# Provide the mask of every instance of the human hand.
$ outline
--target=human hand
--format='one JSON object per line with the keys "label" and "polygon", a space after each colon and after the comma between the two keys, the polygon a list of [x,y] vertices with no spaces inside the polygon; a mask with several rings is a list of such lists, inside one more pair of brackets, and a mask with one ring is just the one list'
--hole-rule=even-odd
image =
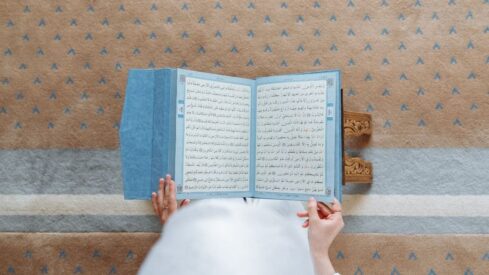
{"label": "human hand", "polygon": [[[152,193],[152,205],[155,213],[160,219],[161,224],[164,224],[174,212],[176,212],[178,208],[178,204],[176,198],[176,193],[175,182],[171,178],[171,176],[167,174],[165,179],[160,178],[159,183],[159,190]],[[190,199],[185,199],[180,202],[180,207],[186,206],[190,203]]]}
{"label": "human hand", "polygon": [[308,200],[307,211],[298,212],[297,215],[303,218],[307,218],[302,225],[304,228],[308,228],[308,236],[311,254],[317,274],[333,274],[334,270],[329,257],[329,249],[332,243],[344,225],[342,216],[340,203],[335,199],[331,208],[322,202],[318,202],[312,198]]}

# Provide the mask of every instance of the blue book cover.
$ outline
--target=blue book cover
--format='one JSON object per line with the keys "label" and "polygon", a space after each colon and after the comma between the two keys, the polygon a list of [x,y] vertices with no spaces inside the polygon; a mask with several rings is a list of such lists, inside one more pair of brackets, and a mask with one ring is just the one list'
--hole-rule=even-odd
{"label": "blue book cover", "polygon": [[341,190],[343,178],[342,107],[340,71],[336,70],[263,77],[248,79],[180,69],[165,68],[161,69],[131,69],[129,73],[120,129],[120,142],[125,199],[150,199],[152,192],[157,190],[158,180],[168,173],[172,175],[177,186],[177,198],[251,197],[272,199],[305,200],[312,196],[323,201],[330,202],[335,197],[341,200]]}

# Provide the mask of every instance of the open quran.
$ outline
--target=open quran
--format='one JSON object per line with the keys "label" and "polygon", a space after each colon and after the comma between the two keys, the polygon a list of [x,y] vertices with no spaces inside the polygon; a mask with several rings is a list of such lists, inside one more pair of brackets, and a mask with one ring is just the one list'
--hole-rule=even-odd
{"label": "open quran", "polygon": [[174,178],[177,188],[177,198],[250,197],[276,199],[305,200],[312,196],[325,201],[332,201],[334,196],[340,199],[343,173],[342,124],[342,108],[340,72],[336,70],[263,77],[249,79],[180,69],[165,68],[161,69],[131,69],[129,73],[120,130],[120,139],[125,199],[149,199],[152,191],[157,190],[158,179],[169,173]]}

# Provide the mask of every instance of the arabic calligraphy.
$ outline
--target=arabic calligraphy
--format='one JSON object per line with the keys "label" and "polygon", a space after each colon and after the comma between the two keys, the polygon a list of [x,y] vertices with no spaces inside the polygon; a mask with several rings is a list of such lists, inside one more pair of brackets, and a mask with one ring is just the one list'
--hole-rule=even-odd
{"label": "arabic calligraphy", "polygon": [[261,85],[257,87],[256,163],[256,191],[269,192],[322,194],[326,192],[324,183],[325,173],[324,159],[325,153],[326,113],[326,80],[313,81],[287,82]]}
{"label": "arabic calligraphy", "polygon": [[248,191],[249,187],[250,122],[251,90],[249,86],[187,77],[185,81],[185,127],[183,192],[240,191]]}

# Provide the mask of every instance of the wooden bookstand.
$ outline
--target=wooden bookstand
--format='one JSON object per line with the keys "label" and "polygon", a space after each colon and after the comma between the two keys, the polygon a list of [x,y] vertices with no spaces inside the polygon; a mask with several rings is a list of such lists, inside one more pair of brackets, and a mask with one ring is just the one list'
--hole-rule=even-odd
{"label": "wooden bookstand", "polygon": [[[367,144],[371,134],[372,134],[372,120],[370,114],[344,111],[343,114],[343,138],[344,146],[359,148],[363,147]],[[344,170],[343,184],[348,183],[365,183],[372,184],[372,164],[358,157],[351,157],[346,154],[344,149],[344,154],[343,158]]]}

